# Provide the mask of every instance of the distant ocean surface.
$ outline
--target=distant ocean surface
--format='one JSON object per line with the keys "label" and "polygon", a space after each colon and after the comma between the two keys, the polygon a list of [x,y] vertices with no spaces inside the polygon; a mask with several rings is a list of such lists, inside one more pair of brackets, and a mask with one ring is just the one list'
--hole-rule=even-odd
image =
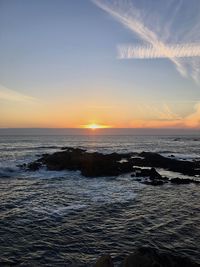
{"label": "distant ocean surface", "polygon": [[[134,250],[134,248],[146,245],[165,251],[172,251],[180,255],[186,256],[200,263],[200,187],[194,184],[184,185],[174,185],[168,184],[156,187],[141,184],[128,174],[115,177],[87,178],[81,176],[79,172],[60,171],[62,172],[42,170],[35,172],[26,172],[19,169],[18,164],[31,162],[42,154],[54,152],[65,146],[84,148],[90,151],[98,151],[103,153],[118,152],[139,152],[146,151],[157,152],[165,156],[173,155],[180,159],[195,160],[200,159],[200,137],[196,135],[178,136],[145,136],[127,135],[103,136],[92,134],[94,135],[49,135],[0,135],[0,263],[14,263],[20,266],[71,266],[75,263],[79,266],[90,266],[101,254],[110,253],[117,260]],[[184,175],[158,170],[162,174],[171,177],[180,177]]]}

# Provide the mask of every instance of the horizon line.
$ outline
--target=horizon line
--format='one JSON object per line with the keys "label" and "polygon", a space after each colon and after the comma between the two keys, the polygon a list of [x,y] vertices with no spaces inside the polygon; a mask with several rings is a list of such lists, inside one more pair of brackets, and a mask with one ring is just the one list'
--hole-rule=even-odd
{"label": "horizon line", "polygon": [[[108,127],[104,128],[98,128],[94,129],[97,131],[102,130],[111,130],[111,129],[115,130],[119,129],[123,129],[142,130],[149,130],[147,129],[154,130],[200,130],[200,126],[199,128],[195,127],[164,127],[159,128],[155,127],[135,127],[137,128],[131,127]],[[8,129],[12,130],[17,129],[65,129],[82,130],[87,130],[91,131],[91,128],[72,127],[71,127],[0,127],[0,130],[7,129],[8,131]]]}

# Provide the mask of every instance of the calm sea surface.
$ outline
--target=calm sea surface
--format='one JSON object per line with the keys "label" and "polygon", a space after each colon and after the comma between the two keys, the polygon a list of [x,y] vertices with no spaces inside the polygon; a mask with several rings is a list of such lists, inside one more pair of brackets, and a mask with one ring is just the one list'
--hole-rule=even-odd
{"label": "calm sea surface", "polygon": [[[128,152],[154,151],[166,156],[173,155],[177,158],[191,160],[200,159],[200,138],[195,136],[93,136],[0,136],[0,266],[5,262],[15,263],[20,266],[72,266],[76,264],[80,266],[90,266],[100,254],[110,253],[114,257],[116,262],[125,254],[130,253],[136,247],[146,245],[165,251],[171,251],[180,255],[186,256],[200,263],[200,186],[192,184],[188,185],[172,185],[168,184],[161,186],[142,185],[129,175],[124,175],[116,177],[88,178],[82,177],[79,172],[71,172],[65,171],[59,172],[43,170],[36,172],[23,172],[16,166],[36,159],[42,154],[56,151],[65,146],[86,148],[90,151],[97,151],[105,153],[116,152]],[[163,174],[173,177],[179,177],[183,175],[158,170]]]}

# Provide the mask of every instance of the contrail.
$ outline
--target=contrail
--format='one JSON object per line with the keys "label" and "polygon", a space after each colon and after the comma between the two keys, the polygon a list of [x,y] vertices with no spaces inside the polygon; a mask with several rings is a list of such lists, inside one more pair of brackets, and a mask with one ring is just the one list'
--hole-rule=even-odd
{"label": "contrail", "polygon": [[[199,50],[200,45],[199,40],[193,44],[169,44],[165,42],[157,35],[156,31],[152,30],[144,24],[144,14],[134,7],[130,1],[125,1],[123,2],[115,0],[111,1],[101,0],[90,0],[94,3],[100,8],[111,15],[114,18],[135,34],[142,40],[150,46],[145,48],[146,47],[119,46],[119,58],[167,58],[173,63],[180,74],[185,77],[191,75],[193,79],[197,82],[199,82],[199,64],[198,60],[200,55]],[[192,60],[186,64],[184,58],[189,58],[192,57]],[[192,29],[190,33],[194,35],[193,29]],[[196,29],[196,25],[194,25],[194,29]],[[191,70],[187,68],[190,66]],[[128,2],[129,6],[126,6]]]}
{"label": "contrail", "polygon": [[178,44],[174,45],[170,45],[166,46],[166,49],[156,49],[152,46],[145,47],[141,46],[123,45],[118,46],[118,53],[119,59],[131,59],[135,58],[136,59],[144,59],[165,58],[175,58],[196,57],[200,57],[200,45],[198,44]]}

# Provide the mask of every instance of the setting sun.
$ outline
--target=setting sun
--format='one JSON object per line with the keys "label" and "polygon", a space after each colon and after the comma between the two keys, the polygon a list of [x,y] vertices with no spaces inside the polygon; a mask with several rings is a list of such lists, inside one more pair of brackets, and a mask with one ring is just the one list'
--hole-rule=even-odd
{"label": "setting sun", "polygon": [[84,125],[84,128],[95,130],[97,129],[110,128],[110,126],[106,125],[102,125],[94,123],[86,125]]}

